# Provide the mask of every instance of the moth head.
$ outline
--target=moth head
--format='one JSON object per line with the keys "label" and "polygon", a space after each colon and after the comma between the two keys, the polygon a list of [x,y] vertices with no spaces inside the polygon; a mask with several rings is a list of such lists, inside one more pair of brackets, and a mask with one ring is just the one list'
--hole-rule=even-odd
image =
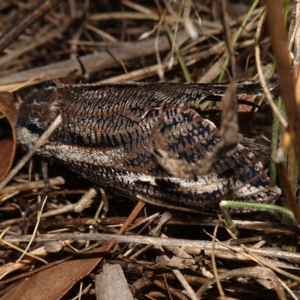
{"label": "moth head", "polygon": [[24,100],[18,112],[17,127],[24,127],[33,133],[38,135],[42,134],[53,121],[58,114],[60,113],[62,104],[62,98],[56,85],[52,83],[47,83],[42,89],[36,90],[27,96]]}

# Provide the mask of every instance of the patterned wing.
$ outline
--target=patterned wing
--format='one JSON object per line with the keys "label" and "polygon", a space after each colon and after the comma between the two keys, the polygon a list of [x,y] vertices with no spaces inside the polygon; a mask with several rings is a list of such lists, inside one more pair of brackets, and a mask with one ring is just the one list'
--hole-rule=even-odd
{"label": "patterned wing", "polygon": [[[133,83],[135,84],[105,85],[88,85],[52,87],[31,96],[21,107],[18,120],[19,130],[19,141],[27,147],[44,131],[58,113],[62,114],[63,122],[50,139],[40,150],[39,154],[69,168],[81,176],[121,194],[134,198],[139,194],[157,200],[204,210],[214,210],[221,199],[234,199],[242,201],[263,202],[272,202],[280,195],[280,190],[271,184],[260,163],[253,154],[240,144],[231,156],[219,155],[215,160],[209,172],[205,175],[197,176],[196,180],[189,180],[172,176],[158,163],[153,152],[153,142],[163,136],[165,147],[170,156],[190,164],[194,164],[204,159],[208,153],[212,153],[220,141],[221,134],[214,124],[200,116],[193,108],[195,104],[212,93],[208,86],[188,85]],[[220,88],[219,95],[224,90]]]}

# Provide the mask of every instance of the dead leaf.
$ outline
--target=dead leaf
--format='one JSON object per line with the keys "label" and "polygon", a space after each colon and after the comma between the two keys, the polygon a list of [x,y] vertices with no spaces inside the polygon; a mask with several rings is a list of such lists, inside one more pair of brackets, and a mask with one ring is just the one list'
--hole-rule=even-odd
{"label": "dead leaf", "polygon": [[14,126],[16,118],[16,110],[15,108],[12,94],[8,92],[0,92],[0,111],[4,116],[4,118],[8,121],[10,128],[6,130],[6,128],[2,126],[0,128],[0,163],[1,161],[0,168],[0,181],[5,177],[10,170],[14,157],[16,149],[16,137],[15,126]]}
{"label": "dead leaf", "polygon": [[40,300],[53,300],[59,299],[68,292],[71,287],[79,280],[84,277],[92,271],[102,258],[103,254],[99,248],[90,250],[90,251],[80,255],[71,260],[65,261],[58,265],[53,266],[43,270],[26,279],[0,298],[2,300],[16,300],[20,299],[27,300],[31,299]]}

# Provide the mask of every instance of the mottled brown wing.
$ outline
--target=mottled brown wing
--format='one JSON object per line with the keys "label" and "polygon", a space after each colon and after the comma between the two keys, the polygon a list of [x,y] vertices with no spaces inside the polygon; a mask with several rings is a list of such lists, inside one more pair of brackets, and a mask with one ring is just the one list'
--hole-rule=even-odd
{"label": "mottled brown wing", "polygon": [[[176,205],[194,207],[201,210],[214,210],[221,199],[232,199],[255,202],[272,202],[279,196],[280,190],[272,185],[263,170],[262,164],[241,144],[231,156],[222,155],[217,157],[208,173],[193,180],[177,178],[169,174],[158,164],[153,152],[153,141],[163,135],[166,149],[171,156],[191,164],[196,163],[204,159],[207,153],[213,152],[221,137],[219,130],[209,121],[202,118],[193,108],[195,104],[213,93],[210,86],[189,85],[133,83],[114,85],[89,85],[50,87],[30,97],[21,107],[18,121],[20,142],[26,146],[43,132],[59,112],[63,115],[63,122],[50,139],[40,150],[39,154],[69,168],[77,174],[111,190],[136,199],[138,194],[157,200],[172,203]],[[225,90],[221,86],[218,94]],[[27,136],[27,140],[22,136]]]}

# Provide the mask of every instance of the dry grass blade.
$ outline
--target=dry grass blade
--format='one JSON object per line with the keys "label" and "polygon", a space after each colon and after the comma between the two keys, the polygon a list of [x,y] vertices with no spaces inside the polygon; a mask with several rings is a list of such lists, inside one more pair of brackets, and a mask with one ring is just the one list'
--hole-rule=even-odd
{"label": "dry grass blade", "polygon": [[0,37],[0,54],[7,46],[8,48],[9,44],[16,40],[16,38],[32,24],[40,18],[54,7],[59,3],[59,0],[42,0],[27,16],[21,19],[18,23],[13,25],[13,27],[12,27]]}

